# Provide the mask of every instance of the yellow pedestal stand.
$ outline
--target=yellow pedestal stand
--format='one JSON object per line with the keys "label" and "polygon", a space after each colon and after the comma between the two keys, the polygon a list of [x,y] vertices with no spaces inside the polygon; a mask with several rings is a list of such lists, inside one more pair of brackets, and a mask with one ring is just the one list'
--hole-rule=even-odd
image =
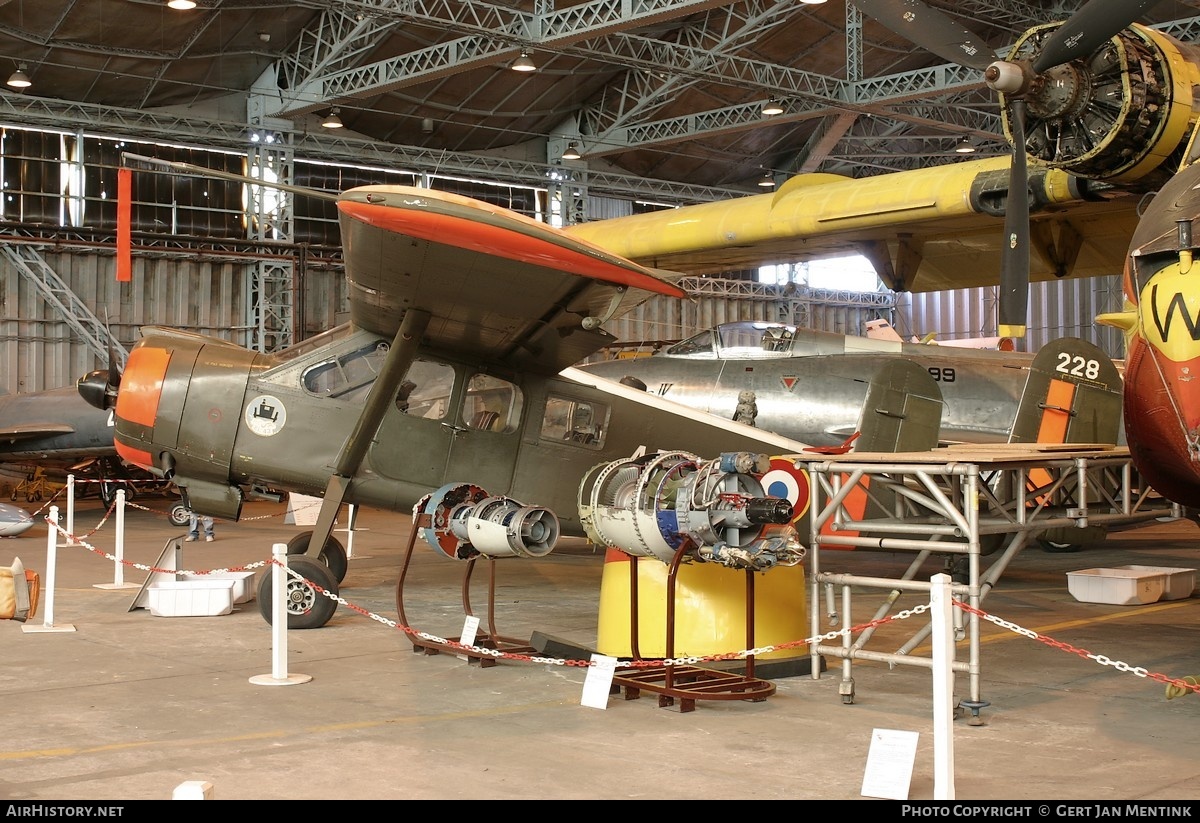
{"label": "yellow pedestal stand", "polygon": [[[703,656],[738,652],[746,649],[747,572],[712,563],[688,563],[680,566],[675,586],[675,657]],[[638,562],[638,653],[642,659],[662,658],[666,651],[668,565],[655,558],[634,558],[618,550],[608,549],[602,576],[596,649],[603,655],[631,658],[632,623],[629,562]],[[758,647],[802,640],[807,636],[806,588],[803,565],[775,568],[754,576],[754,647]],[[756,656],[759,661],[809,656],[808,646],[803,645]]]}

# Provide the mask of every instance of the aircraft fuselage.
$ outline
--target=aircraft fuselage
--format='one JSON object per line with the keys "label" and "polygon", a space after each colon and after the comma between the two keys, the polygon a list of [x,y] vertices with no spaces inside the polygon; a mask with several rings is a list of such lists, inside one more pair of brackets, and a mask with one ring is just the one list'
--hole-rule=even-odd
{"label": "aircraft fuselage", "polygon": [[[580,480],[595,465],[631,455],[638,449],[687,449],[706,456],[734,450],[778,454],[801,451],[805,444],[681,408],[668,412],[660,399],[618,385],[610,392],[558,376],[530,373],[508,374],[420,351],[399,394],[391,402],[347,491],[346,502],[405,511],[445,483],[469,483],[522,502],[551,509],[559,517],[564,534],[582,535],[577,508]],[[370,332],[341,327],[276,355],[255,353],[212,338],[162,329],[152,330],[131,350],[116,407],[116,445],[122,458],[176,481],[197,512],[237,520],[243,486],[257,484],[307,494],[322,495],[358,418],[390,341]]]}
{"label": "aircraft fuselage", "polygon": [[1200,271],[1194,258],[1198,246],[1192,235],[1192,222],[1200,211],[1200,167],[1194,164],[1179,172],[1155,197],[1143,215],[1132,241],[1123,279],[1128,315],[1124,405],[1126,435],[1133,461],[1144,478],[1166,498],[1190,508],[1200,507]]}
{"label": "aircraft fuselage", "polygon": [[[944,400],[940,439],[953,442],[1003,442],[1008,438],[1034,355],[1028,354],[876,340],[751,321],[723,324],[653,356],[591,363],[581,369],[614,380],[631,375],[645,383],[648,391],[729,420],[738,413],[738,396],[752,391],[756,414],[754,426],[821,447],[839,443],[856,430],[870,381],[883,364],[898,359],[921,365],[936,382]],[[772,344],[771,330],[786,330],[783,345]],[[741,340],[746,346],[725,345]]]}

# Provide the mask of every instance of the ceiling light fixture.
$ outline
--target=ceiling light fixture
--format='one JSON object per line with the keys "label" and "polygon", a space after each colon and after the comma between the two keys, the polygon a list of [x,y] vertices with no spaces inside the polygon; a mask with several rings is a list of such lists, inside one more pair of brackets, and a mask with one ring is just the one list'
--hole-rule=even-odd
{"label": "ceiling light fixture", "polygon": [[340,109],[335,107],[323,121],[322,126],[326,128],[333,129],[342,128],[344,125],[339,116]]}
{"label": "ceiling light fixture", "polygon": [[758,181],[757,186],[764,188],[775,188],[775,182],[773,176],[770,171],[766,171]]}
{"label": "ceiling light fixture", "polygon": [[170,8],[178,10],[188,10],[193,9],[197,6],[197,2],[194,0],[168,0],[167,4]]}
{"label": "ceiling light fixture", "polygon": [[567,146],[562,155],[562,159],[567,160],[578,160],[582,158],[576,141],[569,141]]}
{"label": "ceiling light fixture", "polygon": [[761,112],[763,116],[775,116],[783,113],[784,109],[775,96],[771,96],[767,102],[763,106]]}
{"label": "ceiling light fixture", "polygon": [[522,49],[519,57],[512,62],[511,67],[514,71],[524,72],[531,72],[536,70],[536,66],[530,57],[527,49]]}
{"label": "ceiling light fixture", "polygon": [[26,64],[21,63],[16,71],[12,73],[6,82],[10,87],[17,88],[27,88],[32,84],[27,72]]}
{"label": "ceiling light fixture", "polygon": [[969,136],[963,135],[956,145],[954,151],[960,154],[967,154],[974,153],[976,149]]}

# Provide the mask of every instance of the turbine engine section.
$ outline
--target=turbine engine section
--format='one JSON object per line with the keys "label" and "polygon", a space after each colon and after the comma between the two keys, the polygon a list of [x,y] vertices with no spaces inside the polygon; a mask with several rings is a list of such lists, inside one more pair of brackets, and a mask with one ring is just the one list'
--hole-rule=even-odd
{"label": "turbine engine section", "polygon": [[695,544],[695,551],[683,558],[717,562],[730,567],[762,571],[777,565],[797,565],[806,553],[790,523],[793,508],[787,500],[766,495],[758,479],[770,464],[766,456],[731,452],[709,462],[684,452],[667,452],[621,460],[593,467],[582,480],[578,497],[581,522],[589,539],[598,545],[612,547],[636,557],[653,557],[670,564],[686,539]]}
{"label": "turbine engine section", "polygon": [[482,555],[491,558],[513,556],[532,558],[545,556],[553,550],[560,533],[559,521],[553,512],[543,507],[528,506],[505,497],[491,496],[478,486],[465,483],[450,483],[423,498],[414,509],[414,522],[422,514],[430,515],[429,525],[421,528],[421,536],[432,547],[453,559],[468,560]]}

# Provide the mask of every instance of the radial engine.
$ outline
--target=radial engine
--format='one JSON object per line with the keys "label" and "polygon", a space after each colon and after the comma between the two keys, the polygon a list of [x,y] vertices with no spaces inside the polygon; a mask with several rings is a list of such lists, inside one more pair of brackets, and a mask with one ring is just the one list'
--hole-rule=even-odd
{"label": "radial engine", "polygon": [[719,563],[732,568],[763,571],[777,565],[797,565],[807,553],[790,522],[793,515],[791,502],[766,495],[758,479],[770,465],[767,456],[739,452],[724,453],[716,460],[704,460],[686,452],[665,452],[623,459],[594,467],[582,478],[578,498],[581,522],[589,539],[598,545],[615,548],[635,557],[654,557],[671,564],[687,540],[692,546],[681,559]]}

